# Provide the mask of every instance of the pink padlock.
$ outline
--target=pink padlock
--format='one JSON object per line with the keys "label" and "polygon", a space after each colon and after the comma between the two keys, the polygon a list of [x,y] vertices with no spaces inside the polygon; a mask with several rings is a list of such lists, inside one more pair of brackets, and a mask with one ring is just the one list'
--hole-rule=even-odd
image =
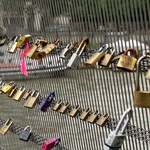
{"label": "pink padlock", "polygon": [[50,149],[54,148],[54,146],[58,145],[60,141],[60,138],[54,138],[52,139],[51,139],[47,141],[42,145],[42,149],[40,150],[52,150]]}

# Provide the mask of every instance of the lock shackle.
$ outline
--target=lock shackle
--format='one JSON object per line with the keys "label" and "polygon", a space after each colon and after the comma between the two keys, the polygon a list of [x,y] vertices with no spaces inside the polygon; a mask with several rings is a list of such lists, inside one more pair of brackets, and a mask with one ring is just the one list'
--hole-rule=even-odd
{"label": "lock shackle", "polygon": [[89,41],[88,37],[85,37],[82,41],[77,49],[76,54],[81,55],[84,50],[86,46],[89,42]]}
{"label": "lock shackle", "polygon": [[[128,109],[123,114],[119,122],[119,121],[117,126],[115,130],[115,133],[118,134],[119,131],[123,123],[124,123],[123,127],[122,127],[121,132],[123,134],[125,132],[125,129],[126,129],[127,125],[132,115],[132,111],[131,108]],[[125,118],[128,116],[128,118],[125,120]],[[125,121],[124,121],[125,120]]]}
{"label": "lock shackle", "polygon": [[10,126],[12,123],[12,119],[8,119],[5,123],[5,125],[6,125]]}
{"label": "lock shackle", "polygon": [[99,50],[95,53],[105,53],[107,50],[106,45],[103,45],[103,46],[99,48]]}
{"label": "lock shackle", "polygon": [[68,45],[64,48],[66,49],[70,49],[68,48],[73,44],[71,43],[67,44]]}
{"label": "lock shackle", "polygon": [[138,50],[132,49],[134,48],[131,48],[127,49],[124,53],[124,55],[128,55],[126,54],[130,51],[134,51],[135,53],[134,54],[134,58],[138,59],[139,54]]}
{"label": "lock shackle", "polygon": [[25,91],[26,88],[24,87],[26,86],[22,86],[18,89],[24,91]]}
{"label": "lock shackle", "polygon": [[27,130],[31,133],[32,131],[32,127],[30,126],[26,126],[23,131],[25,131],[29,128],[31,130]]}
{"label": "lock shackle", "polygon": [[[38,90],[35,90],[31,93],[31,97],[39,97],[40,94]],[[33,95],[36,94],[36,96]],[[37,94],[36,93],[37,93]]]}
{"label": "lock shackle", "polygon": [[55,98],[55,92],[54,91],[50,92],[50,93],[47,97],[46,99],[50,99],[48,98],[52,97],[51,100],[52,100],[54,96]]}
{"label": "lock shackle", "polygon": [[144,55],[146,56],[142,56],[138,59],[137,64],[136,78],[136,91],[139,91],[140,90],[139,79],[139,75],[140,67],[140,63],[143,59],[148,58],[150,59],[150,55]]}
{"label": "lock shackle", "polygon": [[53,44],[57,45],[60,41],[58,38],[57,40],[52,43]]}
{"label": "lock shackle", "polygon": [[103,118],[108,117],[109,117],[109,114],[107,113],[101,116],[105,117]]}
{"label": "lock shackle", "polygon": [[106,50],[105,54],[108,54],[108,51],[109,53],[112,48],[112,52],[111,55],[115,55],[114,54],[116,50],[115,51],[114,47],[108,47]]}

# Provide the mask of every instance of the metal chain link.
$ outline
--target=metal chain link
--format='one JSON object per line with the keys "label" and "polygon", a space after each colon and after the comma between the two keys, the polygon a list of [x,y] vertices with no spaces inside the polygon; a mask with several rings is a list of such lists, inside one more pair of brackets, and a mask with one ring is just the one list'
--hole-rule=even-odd
{"label": "metal chain link", "polygon": [[[131,137],[142,141],[148,143],[150,143],[150,131],[148,131],[142,128],[140,128],[130,124],[129,122],[127,126],[126,134]],[[110,129],[113,130],[115,129],[119,121],[118,121],[113,118],[108,118],[107,122],[106,122],[105,126]],[[77,118],[81,115],[81,113],[86,110],[80,108],[76,116],[74,117]],[[62,114],[67,114],[71,112],[71,111],[74,106],[69,106],[65,113]],[[53,102],[51,106],[52,107],[58,102],[55,100],[53,100]],[[103,115],[101,114],[99,114],[98,117],[99,118]],[[61,106],[62,106],[66,103],[64,103],[62,101]],[[90,115],[95,112],[92,112],[88,115]]]}
{"label": "metal chain link", "polygon": [[[43,143],[46,142],[48,139],[36,133],[32,132],[31,133],[30,141],[34,142],[36,144],[41,145],[45,144]],[[15,134],[19,135],[24,129],[24,128],[17,125],[13,123],[12,124],[10,128],[10,131]],[[60,145],[59,143],[56,147],[55,145],[55,150],[70,150],[66,148],[65,147]],[[2,126],[6,121],[4,119],[0,118],[0,126]]]}

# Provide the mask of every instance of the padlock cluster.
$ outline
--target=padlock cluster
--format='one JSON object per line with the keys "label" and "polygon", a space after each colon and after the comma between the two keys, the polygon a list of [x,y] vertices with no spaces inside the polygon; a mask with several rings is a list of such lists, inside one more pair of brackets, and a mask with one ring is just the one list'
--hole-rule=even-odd
{"label": "padlock cluster", "polygon": [[107,113],[103,115],[99,114],[98,111],[98,110],[94,112],[89,108],[85,109],[87,110],[81,109],[79,105],[74,106],[70,106],[70,102],[63,103],[60,99],[60,101],[56,101],[54,98],[55,96],[55,92],[53,91],[49,93],[47,97],[43,97],[41,96],[39,91],[37,90],[31,91],[31,89],[25,90],[27,89],[23,86],[22,86],[19,88],[18,89],[14,81],[10,81],[12,82],[6,83],[7,82],[2,83],[2,85],[0,89],[1,92],[5,94],[10,98],[11,98],[16,101],[21,101],[19,100],[23,99],[25,100],[24,107],[32,109],[39,101],[39,110],[43,111],[41,112],[46,112],[51,105],[52,109],[52,110],[57,111],[63,114],[67,113],[68,115],[72,117],[77,117],[78,115],[80,119],[84,121],[86,120],[91,123],[95,123],[98,125],[102,126],[105,124],[109,117],[109,114]]}
{"label": "padlock cluster", "polygon": [[[82,66],[87,67],[95,67],[93,66],[109,67],[111,63],[114,63],[116,68],[122,71],[131,72],[133,72],[135,68],[136,63],[140,56],[138,50],[131,48],[124,50],[120,53],[119,54],[115,54],[116,51],[114,47],[109,47],[105,45],[104,45],[98,49],[100,50],[94,50],[92,53],[90,50],[86,50],[86,48],[89,42],[89,38],[85,36],[77,48],[77,42],[67,44],[67,46],[57,53],[61,59],[66,59],[66,67],[69,68],[76,69]],[[25,56],[32,59],[38,60],[39,64],[43,63],[42,62],[42,59],[48,55],[53,53],[53,52],[58,46],[60,42],[59,38],[55,41],[51,42],[49,42],[43,38],[39,38],[34,41],[32,39],[30,34],[27,34],[27,35],[20,36],[22,35],[16,36],[12,37],[14,38],[9,38],[5,35],[1,36],[0,45],[6,44],[8,45],[7,52],[14,54],[19,49],[23,49],[21,50],[25,51],[25,43],[29,43],[29,49],[26,51]],[[83,56],[81,56],[84,51],[85,53],[85,50],[88,57],[88,59],[87,59],[83,62]],[[80,65],[82,61],[85,65]],[[149,79],[150,79],[150,75],[147,75]]]}

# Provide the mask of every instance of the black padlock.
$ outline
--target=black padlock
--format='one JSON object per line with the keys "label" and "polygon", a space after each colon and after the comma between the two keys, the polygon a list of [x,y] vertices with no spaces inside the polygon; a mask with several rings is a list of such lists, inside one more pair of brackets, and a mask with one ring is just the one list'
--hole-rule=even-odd
{"label": "black padlock", "polygon": [[27,142],[28,141],[29,141],[31,135],[32,129],[32,127],[30,126],[26,126],[19,136],[19,139]]}

